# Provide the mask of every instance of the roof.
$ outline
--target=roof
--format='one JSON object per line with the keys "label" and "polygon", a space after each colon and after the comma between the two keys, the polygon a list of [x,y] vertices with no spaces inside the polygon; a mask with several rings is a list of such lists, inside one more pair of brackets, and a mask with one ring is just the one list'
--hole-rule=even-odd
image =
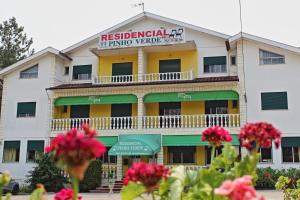
{"label": "roof", "polygon": [[58,56],[64,59],[68,59],[68,60],[72,59],[62,53],[58,50],[54,48],[50,47],[48,47],[44,49],[35,53],[34,54],[19,61],[1,70],[0,71],[0,77],[9,73],[15,70],[20,66],[27,63],[28,62],[34,60],[32,59],[37,59],[47,54],[53,54]]}
{"label": "roof", "polygon": [[292,52],[299,53],[300,53],[300,48],[293,46],[282,43],[268,39],[261,37],[253,35],[248,33],[241,32],[229,38],[229,42],[232,43],[237,41],[241,39],[242,38],[244,39],[258,42],[273,46],[287,50]]}
{"label": "roof", "polygon": [[227,39],[231,36],[225,34],[208,29],[197,26],[187,23],[169,18],[158,15],[148,12],[143,12],[122,22],[118,24],[100,32],[77,43],[61,51],[64,53],[68,53],[84,45],[96,40],[100,37],[100,35],[111,32],[118,29],[119,28],[139,21],[146,18],[150,18],[175,24],[197,31],[201,32],[218,37],[225,39]]}
{"label": "roof", "polygon": [[129,86],[137,86],[152,85],[173,84],[177,84],[196,83],[215,82],[224,82],[235,81],[239,81],[239,80],[238,76],[221,76],[219,77],[212,77],[198,78],[191,80],[166,81],[146,82],[127,83],[123,83],[117,84],[118,83],[110,84],[100,84],[100,85],[89,83],[69,84],[62,84],[54,87],[48,88],[47,89],[47,90],[51,90],[70,89],[91,88],[99,88],[110,87]]}

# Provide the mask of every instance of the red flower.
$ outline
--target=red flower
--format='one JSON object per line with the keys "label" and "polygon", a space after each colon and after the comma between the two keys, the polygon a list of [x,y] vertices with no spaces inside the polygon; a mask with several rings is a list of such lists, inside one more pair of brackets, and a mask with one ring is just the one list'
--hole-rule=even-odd
{"label": "red flower", "polygon": [[[247,175],[240,178],[235,179],[234,181],[228,180],[224,181],[220,187],[214,190],[215,194],[228,197],[231,200],[254,200],[258,199],[258,196],[255,189],[252,185],[252,177]],[[260,196],[259,200],[263,200],[265,198],[261,197]]]}
{"label": "red flower", "polygon": [[214,126],[209,128],[208,128],[203,131],[202,134],[202,141],[208,141],[210,145],[215,146],[220,146],[222,142],[231,142],[232,140],[232,138],[228,131],[227,131],[223,128],[218,126]]}
{"label": "red flower", "polygon": [[134,163],[131,168],[129,168],[124,179],[124,184],[127,185],[130,181],[138,183],[142,183],[146,188],[148,192],[150,192],[156,189],[160,180],[163,178],[167,178],[170,174],[170,169],[162,165],[152,164],[146,164],[142,162],[137,162],[139,163]]}
{"label": "red flower", "polygon": [[104,145],[94,138],[96,132],[87,125],[83,125],[83,132],[81,132],[76,129],[72,129],[65,134],[59,134],[51,141],[50,145],[45,148],[45,152],[51,154],[56,162],[66,165],[67,171],[72,175],[82,180],[84,172],[87,167],[88,167],[88,163],[92,160],[97,158],[101,156],[105,153],[106,149]]}
{"label": "red flower", "polygon": [[[57,193],[55,194],[54,199],[55,200],[73,200],[73,190],[71,189],[63,189],[61,190]],[[78,198],[78,200],[82,200],[82,196],[79,195]]]}
{"label": "red flower", "polygon": [[241,145],[249,150],[252,150],[257,144],[259,147],[268,148],[272,146],[272,143],[273,139],[276,147],[277,148],[278,148],[281,142],[281,133],[278,129],[274,128],[271,124],[263,122],[259,122],[257,123],[247,123],[241,130],[239,136],[240,143]]}

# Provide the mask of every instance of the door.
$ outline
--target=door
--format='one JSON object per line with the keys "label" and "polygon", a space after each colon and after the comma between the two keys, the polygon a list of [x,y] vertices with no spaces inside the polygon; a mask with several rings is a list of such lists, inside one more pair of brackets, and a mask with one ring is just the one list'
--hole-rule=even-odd
{"label": "door", "polygon": [[[70,117],[71,119],[78,118],[89,118],[90,106],[91,105],[72,105],[70,111]],[[74,128],[80,128],[81,124],[84,123],[89,123],[89,120],[87,119],[81,119],[77,120],[71,120],[71,127]]]}
{"label": "door", "polygon": [[125,117],[131,117],[132,115],[132,104],[112,104],[111,107],[111,117],[113,118],[111,122],[111,127],[115,129],[118,129],[131,128],[132,124],[132,122],[131,118],[122,118]]}
{"label": "door", "polygon": [[163,73],[176,72],[181,72],[181,60],[179,59],[171,59],[169,60],[160,60],[159,62],[159,66],[160,80],[176,80],[180,79],[180,73],[174,74],[165,74]]}
{"label": "door", "polygon": [[[181,112],[181,102],[162,102],[160,103],[159,104],[159,115],[165,117],[160,117],[160,127],[168,127],[166,128],[173,127],[180,127],[181,125],[181,116],[180,118]],[[173,117],[176,116],[178,117]]]}
{"label": "door", "polygon": [[206,101],[205,104],[205,114],[210,115],[206,120],[207,125],[215,126],[216,125],[220,126],[228,123],[228,116],[224,116],[223,114],[228,114],[228,101],[226,100],[216,100],[214,101]]}
{"label": "door", "polygon": [[[128,62],[126,63],[113,63],[112,66],[112,82],[132,82],[132,76],[129,75],[132,75],[132,67],[133,63],[132,62]],[[129,76],[124,76],[127,75]]]}

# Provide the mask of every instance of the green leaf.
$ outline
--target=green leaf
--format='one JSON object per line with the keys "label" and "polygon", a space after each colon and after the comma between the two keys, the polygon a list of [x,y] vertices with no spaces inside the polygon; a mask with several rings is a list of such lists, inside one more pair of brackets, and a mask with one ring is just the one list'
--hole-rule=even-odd
{"label": "green leaf", "polygon": [[38,188],[34,190],[30,196],[29,200],[42,200],[43,196],[44,193],[46,192],[44,188]]}
{"label": "green leaf", "polygon": [[183,190],[184,190],[186,174],[185,171],[184,166],[179,166],[172,169],[172,173],[170,179],[171,177],[170,192],[170,199],[175,200],[180,200],[182,195]]}
{"label": "green leaf", "polygon": [[130,183],[125,187],[124,186],[121,192],[121,194],[122,200],[132,200],[141,195],[146,191],[145,187],[143,185],[132,182],[128,182]]}

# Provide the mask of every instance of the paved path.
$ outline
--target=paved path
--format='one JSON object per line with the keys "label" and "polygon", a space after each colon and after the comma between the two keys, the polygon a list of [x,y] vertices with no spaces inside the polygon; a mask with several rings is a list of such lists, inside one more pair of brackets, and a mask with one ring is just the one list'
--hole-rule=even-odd
{"label": "paved path", "polygon": [[[121,198],[119,194],[83,194],[83,200],[121,200]],[[265,196],[267,200],[283,200],[283,196],[281,192],[276,191],[272,191],[266,190],[268,191],[258,191],[259,193],[260,194]],[[28,200],[28,195],[16,195],[18,196],[13,196],[11,200]],[[53,200],[53,195],[46,195],[45,198],[45,200]]]}

